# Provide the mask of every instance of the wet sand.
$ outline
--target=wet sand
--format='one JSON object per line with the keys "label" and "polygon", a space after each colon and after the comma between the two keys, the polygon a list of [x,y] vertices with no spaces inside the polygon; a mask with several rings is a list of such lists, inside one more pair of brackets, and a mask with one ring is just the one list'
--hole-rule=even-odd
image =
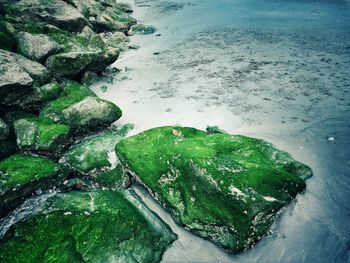
{"label": "wet sand", "polygon": [[101,97],[117,104],[123,109],[123,116],[119,123],[135,123],[133,134],[149,128],[166,125],[193,126],[204,130],[207,125],[216,125],[230,133],[258,137],[271,142],[277,147],[291,153],[294,158],[305,163],[313,169],[314,175],[307,183],[307,191],[285,209],[272,228],[272,234],[261,241],[252,249],[240,255],[229,255],[210,243],[194,236],[176,226],[170,217],[139,187],[137,191],[172,227],[180,237],[165,254],[163,262],[214,262],[348,262],[350,254],[350,133],[350,1],[260,1],[256,0],[234,1],[131,1],[135,10],[134,16],[141,22],[156,26],[158,30],[154,35],[138,35],[131,37],[131,44],[141,46],[137,49],[125,52],[113,66],[121,70],[114,76],[113,83],[101,82],[95,84],[92,89]]}

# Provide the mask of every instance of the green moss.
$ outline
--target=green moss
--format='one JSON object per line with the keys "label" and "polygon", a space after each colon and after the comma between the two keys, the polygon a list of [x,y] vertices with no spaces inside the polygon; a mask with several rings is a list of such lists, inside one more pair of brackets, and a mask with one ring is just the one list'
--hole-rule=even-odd
{"label": "green moss", "polygon": [[109,132],[104,132],[85,139],[81,142],[74,146],[66,153],[64,157],[68,164],[76,170],[82,173],[88,173],[94,170],[107,169],[111,167],[112,165],[109,160],[109,154],[113,154],[115,145],[123,138],[121,136],[113,132],[107,131]]}
{"label": "green moss", "polygon": [[131,32],[131,34],[140,34],[145,35],[152,34],[156,32],[156,28],[152,26],[148,26],[141,24],[136,24],[138,25],[133,25],[130,30]]}
{"label": "green moss", "polygon": [[4,216],[8,212],[19,204],[19,202],[39,188],[45,189],[51,187],[54,182],[65,177],[65,172],[61,170],[60,166],[49,160],[41,157],[16,154],[11,156],[4,160],[0,161],[0,218]]}
{"label": "green moss", "polygon": [[0,242],[0,261],[5,262],[116,262],[159,262],[164,251],[176,238],[167,225],[151,212],[129,192],[120,192],[99,191],[90,193],[82,192],[73,192],[65,194],[58,194],[48,199],[42,212],[36,215],[30,216],[28,220],[13,225]]}
{"label": "green moss", "polygon": [[89,96],[94,96],[93,92],[86,87],[76,82],[72,81],[68,81],[59,97],[55,100],[49,103],[42,109],[41,114],[43,116],[48,116],[53,118],[54,119],[60,119],[60,115],[61,115],[63,110],[67,108],[73,104],[80,101],[86,97]]}
{"label": "green moss", "polygon": [[62,90],[62,88],[60,84],[56,83],[49,83],[43,86],[37,87],[36,86],[36,91],[39,93],[41,97],[43,102],[48,102],[57,98],[58,98]]}
{"label": "green moss", "polygon": [[106,172],[101,172],[96,176],[95,181],[100,185],[104,187],[106,187],[110,189],[121,189],[129,186],[130,182],[128,176],[124,173],[123,168],[119,163],[114,169],[105,171]]}
{"label": "green moss", "polygon": [[30,118],[20,119],[14,122],[14,126],[18,145],[21,149],[25,149],[43,151],[51,152],[53,154],[57,154],[59,150],[67,144],[68,138],[70,131],[70,127],[66,125],[62,124],[58,124],[54,122],[48,118],[40,117],[42,118]]}
{"label": "green moss", "polygon": [[116,152],[122,163],[135,173],[148,188],[157,195],[160,201],[170,212],[177,222],[199,235],[220,245],[229,251],[238,252],[248,248],[261,238],[268,230],[278,210],[290,202],[297,194],[305,189],[304,179],[311,177],[311,169],[293,160],[288,154],[274,148],[264,141],[243,136],[216,133],[210,134],[192,128],[170,127],[163,127],[150,130],[123,140],[116,145]]}

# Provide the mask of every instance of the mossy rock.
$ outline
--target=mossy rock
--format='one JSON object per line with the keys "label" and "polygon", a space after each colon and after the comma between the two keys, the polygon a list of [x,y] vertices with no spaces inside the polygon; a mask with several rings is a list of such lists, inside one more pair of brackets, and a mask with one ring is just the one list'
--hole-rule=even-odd
{"label": "mossy rock", "polygon": [[4,216],[13,209],[25,198],[40,188],[45,189],[49,188],[64,178],[66,174],[59,165],[46,158],[24,155],[15,154],[5,159],[0,161],[0,218]]}
{"label": "mossy rock", "polygon": [[3,140],[8,138],[9,136],[9,128],[7,124],[0,118],[0,140]]}
{"label": "mossy rock", "polygon": [[117,161],[114,150],[115,146],[123,137],[117,133],[112,131],[107,131],[84,139],[80,142],[70,148],[64,155],[60,162],[64,163],[77,172],[91,177],[101,185],[105,187],[116,189],[124,186],[128,186],[129,184],[128,176],[123,173],[121,165]]}
{"label": "mossy rock", "polygon": [[55,195],[47,199],[41,212],[29,216],[25,220],[12,225],[0,241],[0,262],[89,262],[93,263],[112,262],[138,262],[149,263],[160,262],[164,252],[176,239],[176,235],[171,232],[170,228],[153,213],[131,193],[127,191],[119,192],[101,191],[93,192],[73,192]]}
{"label": "mossy rock", "polygon": [[45,105],[41,111],[41,115],[45,117],[49,117],[56,121],[61,120],[62,116],[62,111],[72,105],[82,100],[88,96],[96,96],[91,90],[84,86],[76,82],[72,81],[67,81],[62,91],[57,99]]}
{"label": "mossy rock", "polygon": [[210,240],[231,252],[240,252],[250,247],[267,233],[278,211],[304,190],[306,186],[304,181],[312,175],[311,170],[306,166],[294,160],[286,153],[276,149],[265,141],[243,136],[216,133],[211,134],[192,128],[170,127],[162,127],[149,130],[121,141],[116,146],[116,153],[121,161],[151,192],[171,214],[178,223],[198,235]]}
{"label": "mossy rock", "polygon": [[23,150],[38,152],[44,153],[52,155],[56,155],[69,143],[70,127],[63,124],[58,124],[53,121],[50,118],[38,117],[35,118],[26,118],[17,120],[14,122],[14,126],[16,137],[17,144],[20,149]]}
{"label": "mossy rock", "polygon": [[156,32],[156,28],[153,26],[148,26],[141,24],[136,24],[138,25],[133,25],[130,29],[129,33],[127,34],[132,35],[138,34],[143,35],[145,35],[152,34]]}
{"label": "mossy rock", "polygon": [[15,44],[15,39],[11,32],[8,29],[7,23],[3,21],[0,21],[0,48],[9,51],[13,51],[14,48],[16,43]]}

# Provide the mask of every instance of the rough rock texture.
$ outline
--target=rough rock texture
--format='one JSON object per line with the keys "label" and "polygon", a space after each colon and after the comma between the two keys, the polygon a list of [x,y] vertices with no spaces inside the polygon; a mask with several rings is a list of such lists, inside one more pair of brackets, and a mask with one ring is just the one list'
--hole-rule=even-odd
{"label": "rough rock texture", "polygon": [[90,96],[83,99],[83,100],[72,105],[62,111],[62,118],[63,122],[73,127],[79,127],[84,126],[91,127],[95,125],[105,125],[110,124],[117,120],[122,116],[122,112],[117,106],[110,102]]}
{"label": "rough rock texture", "polygon": [[54,73],[55,76],[59,78],[66,77],[76,77],[81,75],[85,71],[94,71],[98,72],[102,70],[117,60],[119,55],[119,49],[111,49],[104,51],[92,51],[74,52],[62,53],[52,56],[47,60],[46,65],[50,71]]}
{"label": "rough rock texture", "polygon": [[0,96],[6,94],[12,91],[15,91],[21,88],[25,87],[25,88],[29,87],[33,84],[33,80],[26,70],[20,66],[18,64],[14,58],[12,53],[4,50],[0,50],[0,76],[1,74],[0,83]]}
{"label": "rough rock texture", "polygon": [[122,50],[126,50],[128,47],[129,41],[126,35],[122,32],[109,32],[105,33],[102,33],[100,34],[107,47],[116,48],[118,48]]}
{"label": "rough rock texture", "polygon": [[73,32],[80,32],[85,25],[87,24],[87,20],[85,18],[77,9],[63,1],[59,0],[22,0],[17,2],[11,6],[10,10],[12,14],[20,16],[23,20],[28,22],[35,21],[43,21],[58,27],[59,28]]}
{"label": "rough rock texture", "polygon": [[14,126],[16,137],[18,147],[22,150],[37,151],[45,153],[50,153],[55,155],[59,154],[63,147],[68,143],[70,131],[70,127],[66,125],[54,123],[51,119],[47,118],[25,118],[14,121]]}
{"label": "rough rock texture", "polygon": [[87,138],[70,148],[64,155],[60,161],[66,164],[71,168],[76,171],[83,174],[87,174],[93,177],[98,182],[105,187],[109,187],[114,189],[124,187],[129,185],[128,177],[123,173],[121,165],[116,158],[114,149],[116,144],[123,138],[119,133],[112,131],[107,131]]}
{"label": "rough rock texture", "polygon": [[62,49],[59,44],[52,40],[48,36],[41,34],[36,34],[36,35],[25,32],[19,32],[17,35],[17,52],[29,59],[44,62],[49,56],[59,52]]}
{"label": "rough rock texture", "polygon": [[127,138],[119,142],[116,147],[116,153],[121,161],[151,192],[171,214],[178,223],[198,235],[210,240],[232,252],[240,252],[251,246],[265,235],[273,221],[278,210],[289,203],[296,195],[305,189],[305,180],[312,175],[311,170],[306,166],[292,159],[287,153],[277,150],[264,141],[247,137],[216,133],[211,134],[191,128],[169,127],[163,127],[146,131],[135,136]]}
{"label": "rough rock texture", "polygon": [[6,105],[7,106],[11,106],[22,110],[35,111],[39,110],[45,103],[53,100],[57,98],[61,92],[62,88],[59,84],[55,83],[50,83],[43,86],[35,86],[30,89],[23,89],[16,92],[12,92],[7,96],[3,98],[0,104]]}
{"label": "rough rock texture", "polygon": [[[20,202],[26,197],[27,197],[36,190],[40,188],[50,188],[56,180],[61,180],[65,173],[60,168],[60,166],[47,159],[39,157],[15,154],[1,161],[0,162],[0,218],[4,216]],[[1,261],[4,262],[16,262],[14,261]]]}
{"label": "rough rock texture", "polygon": [[43,211],[32,215],[27,219],[14,224],[0,241],[0,262],[6,262],[118,262],[141,262],[145,263],[152,262],[160,262],[163,252],[176,238],[168,226],[149,210],[128,191],[119,192],[101,191],[94,192],[72,192],[65,194],[58,194],[48,198],[43,206]]}
{"label": "rough rock texture", "polygon": [[1,74],[0,83],[0,95],[6,95],[10,93],[15,93],[19,92],[23,88],[27,88],[31,86],[35,81],[39,83],[46,82],[49,78],[49,74],[46,68],[40,64],[36,62],[30,60],[18,54],[3,50],[0,49],[0,76]]}
{"label": "rough rock texture", "polygon": [[88,20],[92,24],[96,32],[107,31],[122,31],[125,33],[127,32],[131,25],[136,24],[136,20],[128,15],[128,13],[133,11],[129,5],[117,3],[116,1],[110,0],[103,1],[87,0],[69,0]]}

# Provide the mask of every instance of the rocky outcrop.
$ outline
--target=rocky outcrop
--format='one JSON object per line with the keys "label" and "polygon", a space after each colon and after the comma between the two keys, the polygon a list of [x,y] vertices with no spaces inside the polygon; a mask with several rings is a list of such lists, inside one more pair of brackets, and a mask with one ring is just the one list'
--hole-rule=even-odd
{"label": "rocky outcrop", "polygon": [[44,158],[25,155],[13,155],[1,161],[0,162],[0,218],[7,214],[12,209],[16,207],[24,198],[29,196],[32,193],[40,188],[45,189],[52,187],[54,183],[61,181],[65,177],[65,173],[61,170],[60,166],[49,160]]}
{"label": "rocky outcrop", "polygon": [[59,155],[61,151],[67,144],[69,139],[70,131],[70,127],[66,125],[54,123],[51,119],[47,118],[25,118],[14,121],[14,126],[16,137],[18,147],[22,150],[33,152],[37,152],[54,155]]}
{"label": "rocky outcrop", "polygon": [[0,118],[0,140],[7,139],[9,135],[9,128],[5,122]]}
{"label": "rocky outcrop", "polygon": [[61,52],[62,48],[59,44],[52,40],[47,36],[43,34],[32,34],[25,32],[19,32],[17,35],[17,52],[29,59],[41,62],[45,62],[46,58],[56,53]]}
{"label": "rocky outcrop", "polygon": [[210,240],[232,252],[240,252],[250,247],[267,233],[278,211],[305,189],[305,180],[311,176],[311,170],[306,166],[292,159],[287,153],[277,150],[264,141],[247,137],[216,133],[211,134],[192,128],[170,127],[162,127],[143,132],[138,135],[124,139],[116,145],[116,153],[121,161],[139,181],[143,183],[160,202],[171,214],[177,223],[200,236]]}
{"label": "rocky outcrop", "polygon": [[60,162],[65,164],[75,171],[84,175],[88,175],[101,185],[107,187],[114,189],[118,189],[129,185],[129,178],[123,171],[121,165],[118,161],[115,154],[114,148],[117,142],[123,138],[118,132],[112,131],[107,131],[84,139],[80,142],[70,148],[63,156],[60,161]]}
{"label": "rocky outcrop", "polygon": [[147,263],[160,262],[164,251],[169,246],[176,240],[176,236],[166,224],[162,221],[132,194],[127,191],[120,192],[100,191],[92,192],[73,192],[53,195],[47,198],[39,212],[35,213],[28,211],[29,215],[23,220],[12,225],[0,242],[0,262],[94,262],[142,262]]}

